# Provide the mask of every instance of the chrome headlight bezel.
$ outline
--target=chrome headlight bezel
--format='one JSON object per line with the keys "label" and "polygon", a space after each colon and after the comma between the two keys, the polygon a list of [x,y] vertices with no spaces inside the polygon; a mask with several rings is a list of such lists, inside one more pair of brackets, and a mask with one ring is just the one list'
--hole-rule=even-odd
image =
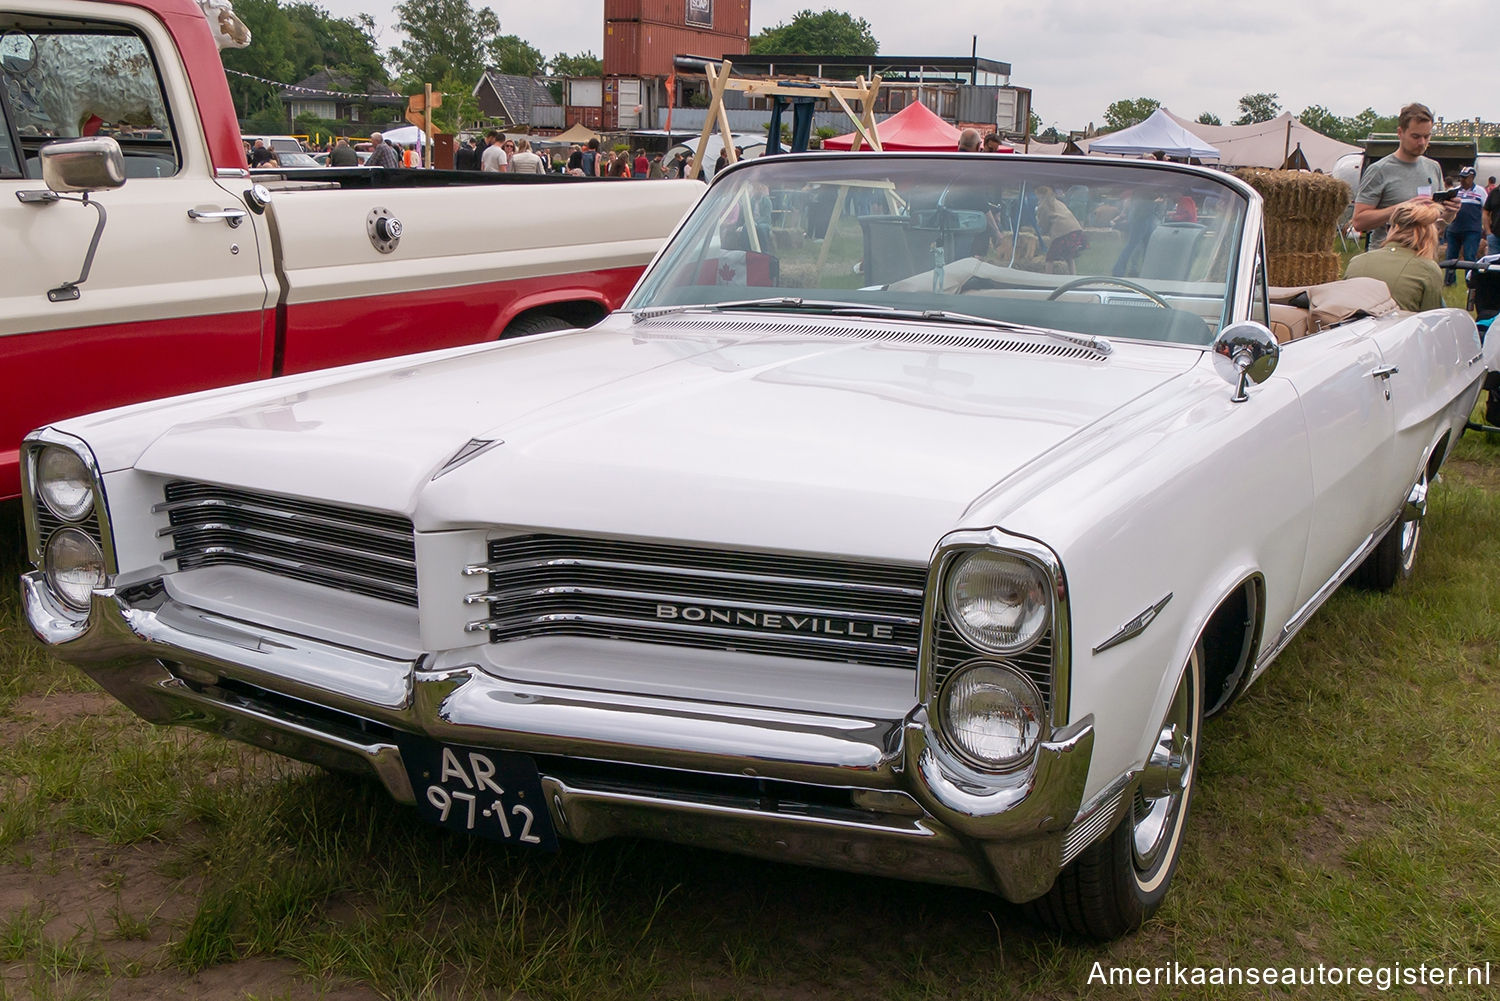
{"label": "chrome headlight bezel", "polygon": [[[53,532],[63,527],[75,528],[88,536],[101,551],[106,576],[118,572],[117,557],[109,522],[107,497],[100,467],[89,445],[78,437],[50,427],[44,427],[28,434],[23,441],[20,454],[21,502],[28,561],[40,574],[45,565],[47,544]],[[70,522],[52,509],[41,495],[39,488],[39,467],[41,455],[48,448],[59,448],[73,453],[82,464],[91,480],[90,510],[79,521]]]}
{"label": "chrome headlight bezel", "polygon": [[[1033,759],[1040,744],[1050,738],[1051,731],[1046,701],[1036,686],[1023,671],[1003,661],[986,658],[977,658],[956,669],[940,688],[932,705],[932,714],[944,747],[963,763],[982,772],[995,774],[1013,772],[1028,766]],[[1012,755],[988,757],[977,752],[962,736],[952,703],[962,686],[976,680],[981,673],[987,674],[991,683],[1011,692],[1035,728],[1026,736],[1029,741],[1020,751]]]}
{"label": "chrome headlight bezel", "polygon": [[[962,639],[978,651],[1003,657],[1018,655],[1035,646],[1051,627],[1053,614],[1052,580],[1047,568],[1037,561],[1015,551],[977,548],[956,556],[946,569],[942,583],[942,600],[949,620]],[[961,599],[956,593],[966,571],[982,560],[1010,565],[1013,570],[1030,576],[1029,587],[1025,588],[1032,603],[1032,611],[1027,617],[1029,621],[1015,639],[1007,641],[986,633],[972,623],[963,613]]]}

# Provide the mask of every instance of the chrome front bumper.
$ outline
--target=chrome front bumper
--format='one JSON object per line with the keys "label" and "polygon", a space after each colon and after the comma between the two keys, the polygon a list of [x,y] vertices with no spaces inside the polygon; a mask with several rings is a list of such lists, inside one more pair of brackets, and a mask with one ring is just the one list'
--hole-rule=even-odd
{"label": "chrome front bumper", "polygon": [[[785,861],[992,890],[1018,902],[1044,894],[1074,848],[1068,832],[1102,827],[1098,804],[1081,804],[1093,747],[1093,717],[1077,721],[1040,746],[1032,766],[1009,777],[979,776],[944,754],[919,707],[904,720],[873,720],[508,682],[447,654],[399,660],[237,621],[174,601],[160,579],[96,591],[86,618],[58,607],[36,574],[22,577],[24,607],[33,632],[142,717],[156,723],[194,726],[325,767],[374,774],[398,802],[415,801],[396,738],[405,732],[447,743],[522,752],[535,757],[558,835],[583,842],[619,835],[649,837]],[[708,775],[729,785],[706,795],[696,779]],[[1103,809],[1117,809],[1117,793]]]}

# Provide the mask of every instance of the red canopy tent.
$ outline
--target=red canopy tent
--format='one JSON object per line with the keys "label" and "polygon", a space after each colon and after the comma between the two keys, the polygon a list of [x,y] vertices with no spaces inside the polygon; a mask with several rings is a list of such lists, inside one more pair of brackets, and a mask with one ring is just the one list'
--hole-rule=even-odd
{"label": "red canopy tent", "polygon": [[[877,133],[885,151],[953,151],[957,149],[960,130],[937,115],[920,102],[914,102],[877,124]],[[823,140],[823,148],[830,150],[850,150],[856,133]],[[868,144],[862,142],[861,149],[869,149]]]}

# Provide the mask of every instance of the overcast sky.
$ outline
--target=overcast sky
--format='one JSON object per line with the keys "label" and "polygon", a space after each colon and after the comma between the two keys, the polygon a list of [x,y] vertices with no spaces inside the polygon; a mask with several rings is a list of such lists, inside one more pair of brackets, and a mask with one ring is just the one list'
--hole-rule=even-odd
{"label": "overcast sky", "polygon": [[[1227,124],[1236,116],[1239,96],[1262,91],[1278,93],[1282,107],[1295,113],[1315,103],[1345,117],[1372,106],[1381,115],[1394,115],[1403,103],[1420,99],[1445,119],[1495,118],[1496,10],[1484,2],[1381,0],[1256,0],[1246,3],[1187,1],[1171,11],[1161,0],[950,0],[937,4],[901,0],[852,0],[838,5],[819,0],[751,0],[751,34],[788,20],[799,10],[839,7],[869,22],[884,55],[967,55],[977,34],[979,55],[1012,64],[1012,84],[1033,90],[1033,107],[1044,125],[1066,130],[1103,122],[1105,107],[1118,98],[1152,97],[1186,118],[1211,110]],[[473,0],[497,11],[504,33],[519,35],[547,55],[603,51],[603,0]],[[314,0],[339,17],[369,11],[376,20],[382,52],[400,40],[394,29],[393,0]]]}

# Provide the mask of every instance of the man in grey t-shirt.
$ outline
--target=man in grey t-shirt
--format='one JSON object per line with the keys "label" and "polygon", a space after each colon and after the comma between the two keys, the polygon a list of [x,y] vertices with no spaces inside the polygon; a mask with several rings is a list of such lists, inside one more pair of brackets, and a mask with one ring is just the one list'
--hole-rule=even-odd
{"label": "man in grey t-shirt", "polygon": [[[1351,222],[1355,229],[1371,234],[1370,249],[1376,249],[1384,242],[1388,221],[1396,205],[1414,198],[1427,197],[1444,188],[1440,164],[1423,155],[1428,147],[1433,127],[1433,114],[1424,104],[1412,103],[1401,109],[1397,130],[1398,150],[1374,163],[1364,171],[1355,200],[1355,208]],[[1445,213],[1450,221],[1458,210],[1455,202],[1444,204]]]}

